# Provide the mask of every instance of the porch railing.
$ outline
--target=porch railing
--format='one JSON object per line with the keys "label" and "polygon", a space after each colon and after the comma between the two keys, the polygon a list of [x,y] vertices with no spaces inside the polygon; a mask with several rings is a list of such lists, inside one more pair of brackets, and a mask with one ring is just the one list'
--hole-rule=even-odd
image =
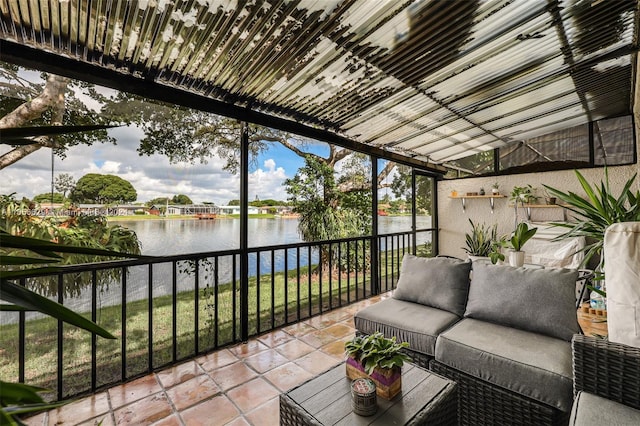
{"label": "porch railing", "polygon": [[[1,312],[0,317],[0,380],[19,381],[52,389],[51,399],[60,399],[89,392],[146,374],[163,367],[242,341],[248,338],[395,288],[403,254],[410,252],[429,257],[434,228],[368,237],[274,246],[183,255],[69,266],[55,276],[35,276],[23,279],[21,283],[83,314],[114,334],[118,340],[106,340],[40,314]],[[246,261],[247,278],[241,280],[242,261]]]}

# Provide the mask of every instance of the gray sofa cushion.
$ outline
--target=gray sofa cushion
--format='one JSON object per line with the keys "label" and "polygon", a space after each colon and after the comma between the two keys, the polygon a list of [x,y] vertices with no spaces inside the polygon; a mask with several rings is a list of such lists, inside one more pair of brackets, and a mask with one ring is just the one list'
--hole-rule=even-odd
{"label": "gray sofa cushion", "polygon": [[572,404],[572,359],[571,344],[559,339],[473,319],[463,319],[438,337],[436,344],[435,359],[443,364],[500,387],[507,389],[568,413]]}
{"label": "gray sofa cushion", "polygon": [[438,334],[445,330],[460,319],[457,315],[441,310],[410,302],[389,298],[358,311],[354,317],[356,329],[368,335],[380,331],[387,337],[395,336],[398,342],[408,342],[412,350],[432,356],[434,355],[435,345]]}
{"label": "gray sofa cushion", "polygon": [[569,425],[582,426],[635,426],[640,425],[640,411],[617,402],[613,401],[585,392],[579,392],[573,404]]}
{"label": "gray sofa cushion", "polygon": [[464,316],[535,332],[570,341],[574,333],[580,333],[575,306],[575,284],[578,271],[565,269],[532,269],[474,263],[474,267],[466,310]]}
{"label": "gray sofa cushion", "polygon": [[396,289],[393,295],[395,299],[417,303],[428,306],[445,310],[460,316],[464,314],[469,288],[469,275],[471,267],[471,262],[465,262],[457,259],[447,258],[422,258],[409,254],[405,254],[402,262],[400,274]]}

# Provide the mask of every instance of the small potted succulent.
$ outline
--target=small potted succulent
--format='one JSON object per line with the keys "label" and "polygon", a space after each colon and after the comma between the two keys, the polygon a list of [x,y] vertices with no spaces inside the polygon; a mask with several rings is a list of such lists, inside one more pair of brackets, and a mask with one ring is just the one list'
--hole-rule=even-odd
{"label": "small potted succulent", "polygon": [[345,343],[345,351],[348,357],[346,363],[347,376],[351,379],[366,377],[371,378],[376,384],[376,391],[379,396],[386,399],[392,399],[401,389],[401,367],[408,358],[401,350],[409,346],[408,342],[397,343],[395,337],[387,338],[379,332],[370,335],[356,336],[350,341]]}
{"label": "small potted succulent", "polygon": [[494,182],[492,185],[492,189],[491,190],[493,195],[499,195],[499,184],[498,182]]}

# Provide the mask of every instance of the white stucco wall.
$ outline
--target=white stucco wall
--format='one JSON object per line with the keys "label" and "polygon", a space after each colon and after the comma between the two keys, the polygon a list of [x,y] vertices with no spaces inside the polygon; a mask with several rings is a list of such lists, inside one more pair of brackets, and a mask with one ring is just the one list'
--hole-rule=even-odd
{"label": "white stucco wall", "polygon": [[[513,208],[508,198],[495,199],[495,210],[492,215],[488,199],[466,199],[466,211],[463,212],[461,200],[449,198],[450,193],[454,188],[460,195],[469,192],[476,192],[482,187],[489,193],[493,182],[500,181],[500,191],[508,196],[514,186],[523,186],[529,184],[538,189],[538,195],[542,195],[542,183],[567,192],[571,191],[585,196],[573,170],[560,171],[482,178],[477,178],[440,181],[438,185],[438,214],[440,233],[439,244],[440,254],[449,255],[464,258],[465,233],[470,230],[469,218],[475,222],[498,225],[499,235],[508,234],[513,230],[515,217]],[[609,167],[609,179],[614,193],[618,194],[627,180],[635,173],[640,173],[640,164],[629,166]],[[531,221],[547,221],[562,220],[562,209],[532,209]],[[604,168],[579,170],[590,183],[599,183],[604,177]],[[519,208],[518,215],[520,220],[527,220],[524,212]],[[636,178],[633,191],[640,189],[640,179]],[[540,203],[545,204],[541,198]]]}

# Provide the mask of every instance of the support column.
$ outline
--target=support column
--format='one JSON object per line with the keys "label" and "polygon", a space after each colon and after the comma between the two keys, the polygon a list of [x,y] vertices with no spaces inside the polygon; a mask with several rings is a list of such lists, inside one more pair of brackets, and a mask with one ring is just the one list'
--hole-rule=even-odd
{"label": "support column", "polygon": [[378,246],[378,167],[378,158],[372,155],[370,156],[371,166],[371,177],[372,183],[371,187],[372,195],[372,205],[371,209],[372,219],[372,225],[370,251],[370,280],[371,278],[370,290],[373,295],[380,293],[380,287],[378,265],[378,257],[379,253]]}
{"label": "support column", "polygon": [[248,297],[249,292],[248,267],[248,190],[249,156],[249,145],[248,124],[242,121],[240,140],[240,329],[240,336],[243,343],[248,340],[249,329],[248,318],[249,320]]}

